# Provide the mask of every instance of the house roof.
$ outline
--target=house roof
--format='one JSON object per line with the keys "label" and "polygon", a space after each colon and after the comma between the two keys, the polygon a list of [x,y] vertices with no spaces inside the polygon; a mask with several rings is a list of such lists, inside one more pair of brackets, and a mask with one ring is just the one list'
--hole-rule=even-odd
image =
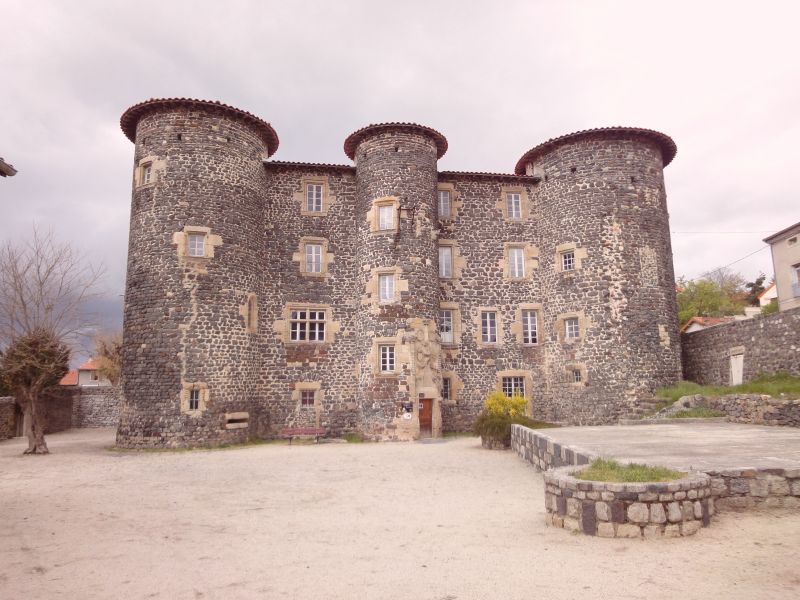
{"label": "house roof", "polygon": [[72,369],[65,374],[59,382],[59,385],[65,386],[78,385],[78,369]]}
{"label": "house roof", "polygon": [[557,147],[581,138],[596,137],[606,137],[610,138],[621,135],[632,135],[647,138],[655,142],[661,150],[663,162],[663,166],[667,166],[673,159],[677,152],[677,147],[674,141],[668,136],[655,130],[634,127],[613,126],[582,130],[548,140],[527,151],[518,161],[515,168],[515,173],[522,176],[525,172],[526,164]]}
{"label": "house roof", "polygon": [[705,328],[732,322],[736,319],[732,316],[714,317],[698,316],[694,316],[681,327],[681,332],[685,331],[693,324],[697,324]]}
{"label": "house roof", "polygon": [[89,359],[78,367],[78,370],[95,370],[99,369],[99,365],[95,361],[94,359]]}
{"label": "house roof", "polygon": [[150,99],[131,106],[121,116],[120,125],[123,132],[131,141],[135,143],[136,129],[139,120],[148,113],[161,109],[172,109],[180,107],[202,109],[213,112],[223,113],[227,116],[233,117],[255,126],[267,146],[269,156],[275,153],[279,145],[279,139],[277,133],[270,124],[248,112],[217,101],[201,100],[186,98],[162,98],[160,99]]}
{"label": "house roof", "polygon": [[1,156],[0,159],[0,176],[5,177],[9,176],[13,176],[18,172],[13,166],[6,162],[4,160]]}
{"label": "house roof", "polygon": [[776,286],[775,282],[773,282],[762,291],[757,297],[757,299],[761,299],[764,296],[772,289]]}
{"label": "house roof", "polygon": [[344,143],[344,150],[346,154],[351,160],[355,160],[355,151],[359,143],[368,136],[389,132],[414,133],[420,133],[432,136],[437,146],[437,158],[441,158],[446,152],[448,148],[448,143],[443,134],[429,127],[414,123],[396,122],[386,122],[388,123],[371,124],[356,131],[348,136]]}
{"label": "house roof", "polygon": [[780,240],[783,237],[790,235],[796,231],[800,232],[800,222],[799,222],[775,233],[768,237],[763,239],[764,242],[770,244]]}

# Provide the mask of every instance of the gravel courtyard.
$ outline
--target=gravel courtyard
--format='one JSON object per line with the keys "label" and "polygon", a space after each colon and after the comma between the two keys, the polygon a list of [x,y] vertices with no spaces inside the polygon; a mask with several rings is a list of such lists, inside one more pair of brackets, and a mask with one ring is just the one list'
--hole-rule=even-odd
{"label": "gravel courtyard", "polygon": [[50,457],[23,457],[21,439],[0,442],[0,596],[3,600],[143,598],[180,599],[291,598],[403,599],[660,598],[794,598],[800,596],[800,514],[775,511],[717,515],[712,527],[689,539],[646,541],[587,538],[544,526],[542,477],[511,452],[484,451],[476,439],[463,438],[434,443],[267,445],[231,450],[154,453],[112,452],[113,430],[76,430],[49,436]]}

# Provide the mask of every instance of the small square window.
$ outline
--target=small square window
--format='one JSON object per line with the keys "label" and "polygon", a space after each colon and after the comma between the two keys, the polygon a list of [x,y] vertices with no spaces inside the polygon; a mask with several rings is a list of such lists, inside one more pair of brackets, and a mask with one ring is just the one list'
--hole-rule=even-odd
{"label": "small square window", "polygon": [[306,265],[306,272],[311,273],[321,273],[322,269],[322,244],[312,244],[310,243],[305,245]]}
{"label": "small square window", "polygon": [[307,184],[306,190],[307,210],[309,212],[322,212],[323,202],[323,186],[319,184]]}
{"label": "small square window", "polygon": [[580,369],[572,369],[571,373],[572,377],[572,381],[575,383],[579,383],[582,382],[582,373]]}
{"label": "small square window", "polygon": [[561,254],[561,265],[562,271],[571,271],[575,270],[575,255],[574,251],[568,251]]}
{"label": "small square window", "polygon": [[199,410],[200,396],[200,389],[191,389],[189,392],[189,410]]}
{"label": "small square window", "polygon": [[384,303],[390,303],[395,301],[395,274],[379,274],[379,302]]}
{"label": "small square window", "polygon": [[379,345],[380,363],[380,371],[383,373],[391,373],[395,371],[395,345]]}
{"label": "small square window", "polygon": [[151,183],[152,179],[152,163],[147,163],[142,166],[142,184],[145,185]]}
{"label": "small square window", "polygon": [[565,321],[565,337],[568,339],[576,339],[580,337],[579,318],[566,318]]}
{"label": "small square window", "polygon": [[506,193],[506,200],[508,219],[522,219],[521,196],[519,193]]}
{"label": "small square window", "polygon": [[453,330],[453,311],[450,309],[441,309],[439,312],[438,326],[441,344],[452,344],[454,339]]}
{"label": "small square window", "polygon": [[439,190],[438,195],[438,217],[441,219],[446,220],[451,218],[451,195],[449,190]]}
{"label": "small square window", "polygon": [[788,239],[787,241],[787,245],[792,246],[798,243],[798,237],[796,236],[793,237]]}
{"label": "small square window", "polygon": [[190,233],[188,236],[188,255],[192,257],[205,257],[205,234],[201,233]]}
{"label": "small square window", "polygon": [[301,390],[301,394],[300,403],[301,407],[313,407],[315,404],[315,390]]}
{"label": "small square window", "polygon": [[451,377],[442,377],[442,385],[441,396],[443,400],[451,400]]}
{"label": "small square window", "polygon": [[439,251],[439,278],[452,278],[453,274],[453,250],[451,246],[439,246],[438,253]]}
{"label": "small square window", "polygon": [[512,278],[525,278],[525,267],[524,252],[523,248],[517,247],[511,247],[508,251],[509,275]]}
{"label": "small square window", "polygon": [[393,205],[389,204],[378,205],[378,229],[382,231],[391,230],[395,229],[395,224],[394,220],[395,210]]}
{"label": "small square window", "polygon": [[524,377],[520,376],[502,377],[502,391],[506,396],[511,397],[517,396],[524,397],[525,395]]}
{"label": "small square window", "polygon": [[497,319],[496,312],[492,311],[481,311],[481,334],[483,343],[497,343]]}
{"label": "small square window", "polygon": [[291,311],[290,318],[290,340],[298,342],[325,342],[325,333],[326,315],[324,310],[315,310],[297,309]]}
{"label": "small square window", "polygon": [[538,343],[538,314],[536,310],[522,310],[523,340],[523,344],[530,345]]}

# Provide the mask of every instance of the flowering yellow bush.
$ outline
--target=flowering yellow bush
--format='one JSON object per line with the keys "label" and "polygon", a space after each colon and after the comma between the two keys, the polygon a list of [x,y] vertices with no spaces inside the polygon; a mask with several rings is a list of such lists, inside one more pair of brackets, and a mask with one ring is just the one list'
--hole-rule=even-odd
{"label": "flowering yellow bush", "polygon": [[504,415],[511,416],[524,415],[526,411],[527,402],[524,397],[517,395],[509,397],[499,391],[493,391],[487,397],[485,401],[485,409],[488,414],[493,415]]}

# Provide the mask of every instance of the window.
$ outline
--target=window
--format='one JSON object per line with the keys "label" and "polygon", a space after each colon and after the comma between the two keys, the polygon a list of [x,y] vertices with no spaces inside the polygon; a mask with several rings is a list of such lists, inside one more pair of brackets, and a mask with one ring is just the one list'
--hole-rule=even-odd
{"label": "window", "polygon": [[497,327],[496,312],[492,311],[481,311],[481,327],[482,343],[497,343]]}
{"label": "window", "polygon": [[575,270],[575,252],[571,250],[572,251],[563,252],[561,255],[561,265],[562,271],[571,271]]}
{"label": "window", "polygon": [[580,383],[582,380],[582,374],[580,369],[572,369],[571,374],[573,383]]}
{"label": "window", "polygon": [[383,373],[390,373],[395,371],[395,349],[394,345],[379,345],[380,365],[380,371]]}
{"label": "window", "polygon": [[395,300],[395,274],[379,274],[379,301],[382,303],[389,303]]}
{"label": "window", "polygon": [[524,377],[519,376],[502,377],[502,393],[509,397],[518,396],[524,397],[525,393],[524,384]]}
{"label": "window", "polygon": [[325,324],[326,316],[324,310],[313,310],[298,309],[291,310],[290,321],[290,341],[325,342]]}
{"label": "window", "polygon": [[523,248],[517,247],[512,247],[508,249],[509,276],[512,278],[523,278],[525,275],[525,267],[524,252]]}
{"label": "window", "polygon": [[189,410],[199,410],[200,396],[200,389],[193,389],[189,391]]}
{"label": "window", "polygon": [[311,273],[322,273],[322,245],[309,243],[305,245],[306,272]]}
{"label": "window", "polygon": [[438,193],[438,217],[441,219],[450,219],[451,215],[451,196],[449,190],[440,190]]}
{"label": "window", "polygon": [[521,314],[522,316],[523,344],[534,344],[538,343],[538,314],[536,310],[523,310]]}
{"label": "window", "polygon": [[142,168],[142,184],[147,184],[151,183],[152,179],[152,163],[145,163]]}
{"label": "window", "polygon": [[378,205],[378,229],[383,231],[395,229],[394,218],[395,209],[393,205],[389,204]]}
{"label": "window", "polygon": [[800,263],[793,265],[792,280],[792,289],[794,297],[800,297]]}
{"label": "window", "polygon": [[300,403],[301,407],[313,407],[315,404],[315,390],[301,390],[301,394]]}
{"label": "window", "polygon": [[439,278],[452,278],[453,270],[453,250],[451,246],[439,246]]}
{"label": "window", "polygon": [[442,377],[442,385],[441,396],[443,400],[451,400],[451,377]]}
{"label": "window", "polygon": [[506,193],[506,200],[508,219],[522,219],[521,196],[519,193]]}
{"label": "window", "polygon": [[188,233],[188,255],[192,257],[205,257],[205,234],[199,233]]}
{"label": "window", "polygon": [[438,326],[441,344],[452,344],[454,339],[453,330],[453,310],[449,309],[441,309],[439,312],[439,317]]}
{"label": "window", "polygon": [[323,204],[323,186],[319,184],[307,184],[306,189],[306,207],[308,212],[322,212]]}
{"label": "window", "polygon": [[565,319],[565,337],[568,339],[576,339],[580,337],[579,319],[574,317]]}
{"label": "window", "polygon": [[796,236],[793,237],[788,239],[787,241],[787,245],[790,246],[796,245],[798,241],[798,237]]}

